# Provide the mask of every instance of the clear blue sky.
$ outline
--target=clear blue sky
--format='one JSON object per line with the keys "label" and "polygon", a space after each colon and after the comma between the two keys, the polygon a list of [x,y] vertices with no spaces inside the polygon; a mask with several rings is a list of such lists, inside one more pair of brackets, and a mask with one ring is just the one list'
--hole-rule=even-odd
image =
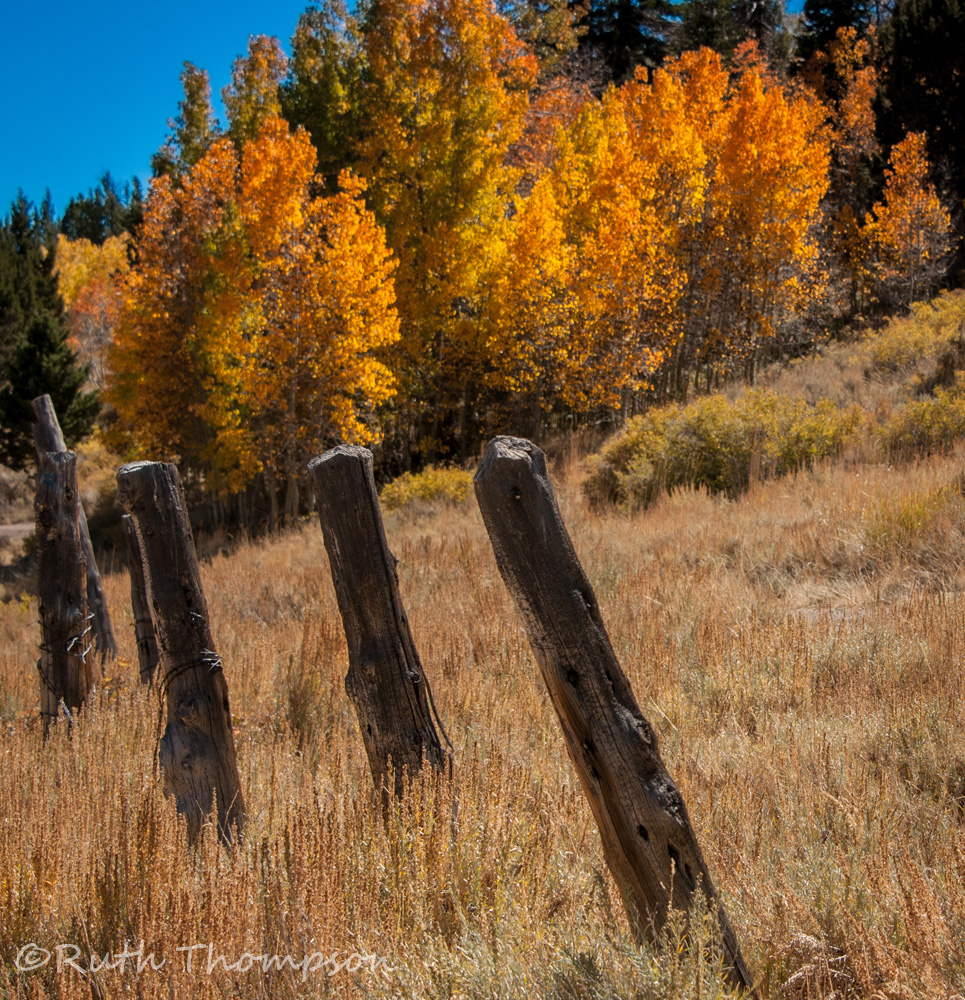
{"label": "clear blue sky", "polygon": [[[19,187],[37,204],[49,186],[59,215],[71,196],[94,187],[106,169],[120,182],[139,176],[146,182],[150,172],[150,158],[166,138],[168,119],[175,116],[181,95],[179,76],[185,59],[209,71],[216,102],[236,57],[246,51],[249,34],[277,35],[286,46],[307,0],[229,0],[169,0],[165,3],[135,4],[106,0],[95,3],[8,0],[0,13],[0,37],[4,42],[0,70],[0,135],[0,216],[5,215]],[[799,9],[803,0],[792,0],[789,9]]]}
{"label": "clear blue sky", "polygon": [[59,215],[72,195],[95,186],[106,169],[119,181],[150,177],[150,159],[167,135],[167,120],[177,114],[181,91],[179,77],[185,59],[209,70],[215,98],[229,79],[233,59],[246,51],[249,34],[276,34],[286,46],[307,0],[168,0],[164,3],[133,3],[105,0],[93,3],[33,0],[8,0],[0,13],[0,39],[4,40],[0,69],[0,136],[0,217],[6,214],[19,187],[37,204],[49,186]]}

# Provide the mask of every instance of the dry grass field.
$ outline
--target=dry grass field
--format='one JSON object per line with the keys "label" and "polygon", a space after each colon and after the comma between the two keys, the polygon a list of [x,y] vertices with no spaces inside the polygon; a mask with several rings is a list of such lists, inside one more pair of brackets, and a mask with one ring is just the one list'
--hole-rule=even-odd
{"label": "dry grass field", "polygon": [[[390,817],[379,810],[352,708],[344,692],[345,646],[318,523],[204,559],[202,569],[216,643],[225,662],[249,818],[245,843],[229,853],[210,835],[192,855],[153,764],[161,720],[157,698],[138,684],[126,572],[105,575],[122,654],[72,734],[62,724],[45,747],[37,714],[37,609],[30,598],[0,604],[0,992],[9,997],[207,997],[646,998],[709,998],[726,995],[706,914],[695,914],[689,948],[678,920],[656,949],[635,946],[515,608],[499,576],[472,497],[460,504],[410,504],[386,515],[386,528],[413,632],[456,758],[451,782],[418,784]],[[965,995],[965,450],[893,466],[869,448],[857,448],[833,463],[753,487],[737,500],[681,490],[643,513],[593,512],[580,496],[581,459],[573,452],[556,460],[554,480],[565,518],[641,707],[657,729],[667,766],[680,787],[763,998],[948,998]]]}

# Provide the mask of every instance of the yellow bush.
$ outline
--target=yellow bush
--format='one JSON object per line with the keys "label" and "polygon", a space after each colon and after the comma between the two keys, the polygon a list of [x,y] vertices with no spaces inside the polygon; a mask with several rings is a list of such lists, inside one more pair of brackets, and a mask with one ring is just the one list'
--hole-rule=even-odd
{"label": "yellow bush", "polygon": [[870,337],[866,340],[867,370],[874,373],[892,373],[916,370],[924,374],[929,373],[965,334],[965,292],[957,290],[943,293],[933,300],[914,304],[909,315],[893,319],[881,332]]}
{"label": "yellow bush", "polygon": [[879,432],[891,458],[906,458],[947,450],[955,441],[965,436],[965,373],[958,372],[950,388],[936,388],[934,396],[927,396],[910,403],[889,420]]}
{"label": "yellow bush", "polygon": [[438,468],[431,466],[416,474],[405,473],[385,486],[380,495],[381,503],[384,509],[391,510],[396,509],[416,500],[458,503],[464,500],[470,491],[473,477],[471,472],[453,468]]}
{"label": "yellow bush", "polygon": [[702,486],[715,493],[740,494],[754,478],[776,477],[839,452],[866,419],[858,408],[842,409],[824,399],[813,406],[799,398],[782,395],[768,389],[752,390],[733,402],[721,395],[705,397],[687,405],[662,407],[629,421],[625,431],[607,444],[599,455],[591,457],[583,490],[592,503],[616,503],[631,507],[648,506],[663,489],[671,490],[684,486]]}

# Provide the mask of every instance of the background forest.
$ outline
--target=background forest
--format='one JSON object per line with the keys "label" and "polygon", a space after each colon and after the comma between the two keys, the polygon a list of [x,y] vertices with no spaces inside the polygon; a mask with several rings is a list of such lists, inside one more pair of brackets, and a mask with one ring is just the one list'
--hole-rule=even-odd
{"label": "background forest", "polygon": [[62,213],[17,199],[0,229],[0,461],[16,469],[32,461],[29,399],[50,392],[70,445],[94,431],[115,456],[175,460],[190,487],[217,501],[219,512],[243,523],[292,517],[307,506],[306,461],[343,439],[374,446],[382,479],[434,463],[463,464],[492,433],[545,434],[582,426],[615,427],[639,412],[741,379],[753,383],[762,364],[811,352],[829,337],[921,300],[960,273],[965,161],[961,120],[965,8],[953,0],[805,3],[802,15],[787,16],[780,0],[572,1],[371,0],[350,11],[337,0],[323,0],[301,14],[287,54],[276,38],[253,35],[223,94],[227,122],[216,120],[206,70],[184,63],[182,102],[154,162],[150,191],[105,179]]}

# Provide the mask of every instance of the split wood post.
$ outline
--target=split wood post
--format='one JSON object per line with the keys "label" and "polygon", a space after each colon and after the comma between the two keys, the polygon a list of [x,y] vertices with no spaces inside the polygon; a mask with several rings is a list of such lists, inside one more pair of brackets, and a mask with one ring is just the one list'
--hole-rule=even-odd
{"label": "split wood post", "polygon": [[139,669],[141,681],[149,685],[153,682],[155,671],[159,661],[159,656],[152,614],[150,608],[140,547],[132,517],[126,514],[121,517],[122,530],[127,545],[132,605]]}
{"label": "split wood post", "polygon": [[[94,555],[83,505],[78,502],[79,511],[80,536],[87,567],[87,603],[93,616],[92,623],[97,653],[102,665],[108,656],[117,658],[117,647],[104,590]],[[46,452],[63,452],[67,450],[57,416],[49,395],[45,394],[32,400],[32,405],[36,418],[33,431],[39,466]]]}
{"label": "split wood post", "polygon": [[633,927],[640,938],[653,939],[666,920],[670,906],[688,912],[698,880],[711,908],[718,914],[729,978],[738,988],[753,989],[735,934],[707,870],[682,798],[660,758],[655,731],[640,710],[614,652],[593,591],[578,560],[558,508],[542,451],[526,439],[499,437],[490,442],[474,479],[474,488],[501,575],[524,616],[528,637],[560,722],[568,749],[600,831],[605,858],[618,886]]}
{"label": "split wood post", "polygon": [[398,589],[397,561],[388,548],[375,484],[371,451],[355,446],[341,445],[312,460],[308,467],[348,647],[349,667],[345,682],[346,691],[354,704],[376,788],[387,798],[386,777],[390,762],[395,774],[394,793],[402,795],[405,771],[411,779],[421,769],[423,760],[440,770],[448,759],[433,722],[434,709],[429,684],[419,660]]}
{"label": "split wood post", "polygon": [[123,466],[117,474],[120,502],[133,521],[146,572],[160,652],[160,692],[167,700],[167,725],[158,752],[165,776],[165,793],[175,797],[178,811],[187,817],[189,841],[195,842],[216,795],[218,830],[226,844],[243,834],[245,807],[237,765],[226,682],[220,657],[214,650],[195,548],[189,525],[184,495],[177,469],[169,463],[139,462]]}
{"label": "split wood post", "polygon": [[88,613],[85,560],[79,530],[79,504],[76,475],[76,456],[71,452],[47,452],[41,458],[35,499],[36,537],[38,549],[38,585],[42,639],[38,666],[41,688],[41,712],[46,737],[50,724],[63,711],[69,720],[84,703],[93,684],[90,623]]}

